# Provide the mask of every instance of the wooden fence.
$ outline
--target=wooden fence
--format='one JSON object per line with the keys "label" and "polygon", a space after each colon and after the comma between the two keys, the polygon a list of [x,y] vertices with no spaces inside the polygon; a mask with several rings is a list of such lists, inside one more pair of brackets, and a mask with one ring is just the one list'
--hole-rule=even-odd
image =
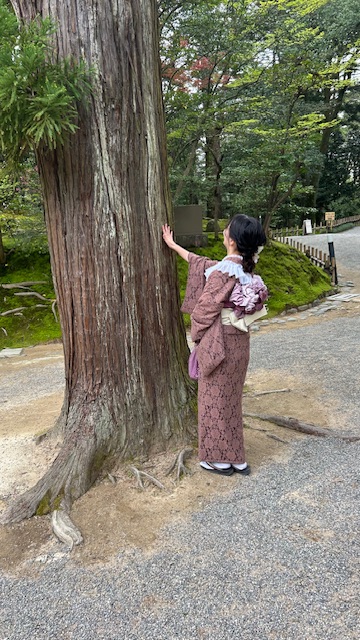
{"label": "wooden fence", "polygon": [[329,269],[330,265],[330,259],[328,254],[316,248],[307,246],[292,238],[281,236],[272,238],[276,241],[286,244],[304,254],[310,259],[312,263],[324,269]]}
{"label": "wooden fence", "polygon": [[[284,237],[289,236],[303,236],[303,227],[296,226],[291,228],[287,227],[270,231],[273,238],[277,238],[280,236]],[[333,221],[332,228],[337,227],[347,223],[360,223],[360,214],[354,216],[343,218]],[[314,234],[319,233],[323,233],[327,232],[328,228],[325,223],[321,223],[318,225],[313,225],[312,228]]]}

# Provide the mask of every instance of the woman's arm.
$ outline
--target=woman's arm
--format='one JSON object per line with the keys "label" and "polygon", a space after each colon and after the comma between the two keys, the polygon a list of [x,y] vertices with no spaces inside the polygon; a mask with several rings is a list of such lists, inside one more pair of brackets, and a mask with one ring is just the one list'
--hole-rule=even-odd
{"label": "woman's arm", "polygon": [[189,260],[189,251],[188,251],[179,245],[175,242],[173,236],[173,232],[168,224],[162,226],[163,239],[169,248],[175,251],[183,259],[188,262]]}

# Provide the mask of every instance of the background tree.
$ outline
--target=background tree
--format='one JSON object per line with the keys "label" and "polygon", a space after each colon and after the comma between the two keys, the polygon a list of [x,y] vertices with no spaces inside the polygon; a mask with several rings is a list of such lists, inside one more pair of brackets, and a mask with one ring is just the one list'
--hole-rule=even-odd
{"label": "background tree", "polygon": [[318,52],[318,58],[321,62],[323,67],[322,75],[323,81],[317,92],[309,97],[318,102],[327,122],[334,125],[324,128],[320,140],[319,149],[322,157],[321,164],[311,177],[311,182],[313,186],[313,206],[316,206],[320,181],[332,137],[339,129],[345,100],[348,95],[358,83],[356,72],[359,64],[360,44],[360,26],[358,2],[354,0],[344,0],[339,12],[339,5],[335,0],[331,0],[318,10],[310,20],[315,21],[322,26],[323,35]]}
{"label": "background tree", "polygon": [[[177,14],[168,25],[162,51],[163,63],[163,79],[168,129],[168,135],[175,203],[182,203],[195,183],[198,195],[206,200],[207,215],[216,220],[222,209],[221,195],[222,143],[224,127],[231,117],[232,106],[243,90],[243,84],[249,81],[249,70],[255,55],[257,45],[253,27],[253,16],[249,10],[250,2],[238,3],[213,1],[209,3],[196,3]],[[245,79],[230,88],[231,80],[241,76]]]}
{"label": "background tree", "polygon": [[353,80],[348,73],[356,67],[357,35],[355,0],[346,0],[346,19],[336,3],[325,0],[304,0],[273,2],[265,0],[257,3],[211,2],[188,2],[184,8],[173,3],[169,22],[164,24],[162,53],[172,189],[175,203],[202,202],[210,216],[220,210],[223,217],[244,208],[262,216],[267,228],[272,220],[281,221],[282,215],[291,215],[299,224],[304,216],[315,215],[316,182],[323,169],[325,143],[339,127],[339,115],[344,95],[350,92]]}
{"label": "background tree", "polygon": [[[171,219],[171,206],[167,178],[166,152],[158,52],[157,8],[155,0],[93,2],[90,6],[77,1],[12,0],[12,4],[20,21],[49,17],[57,27],[52,43],[53,63],[64,70],[65,60],[81,61],[92,70],[92,92],[87,104],[79,103],[77,116],[70,120],[76,132],[72,137],[62,130],[56,115],[51,119],[51,95],[57,88],[33,96],[24,78],[22,102],[15,96],[14,104],[24,104],[24,115],[32,107],[34,131],[39,133],[36,152],[43,192],[52,268],[62,326],[66,381],[65,400],[58,425],[63,434],[63,445],[51,468],[37,484],[8,509],[4,517],[9,522],[33,515],[39,505],[50,509],[64,496],[70,503],[87,490],[105,463],[115,457],[136,456],[188,436],[192,417],[192,391],[186,370],[187,348],[184,329],[180,319],[175,266],[162,242],[161,223]],[[55,136],[53,142],[40,134],[38,123],[51,120],[63,135],[62,145]],[[16,60],[27,57],[18,45],[12,52]],[[19,141],[26,141],[19,126]]]}
{"label": "background tree", "polygon": [[327,152],[317,194],[317,206],[322,211],[335,211],[337,218],[351,216],[360,212],[360,116],[359,87],[353,86],[348,92],[343,103],[343,109],[339,127],[331,133]]}

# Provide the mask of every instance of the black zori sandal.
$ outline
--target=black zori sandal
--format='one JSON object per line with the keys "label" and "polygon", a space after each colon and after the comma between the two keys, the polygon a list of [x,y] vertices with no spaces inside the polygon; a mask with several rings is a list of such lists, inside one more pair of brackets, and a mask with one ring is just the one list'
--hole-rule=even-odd
{"label": "black zori sandal", "polygon": [[213,473],[226,476],[230,476],[233,475],[234,471],[235,471],[233,467],[229,465],[229,468],[221,469],[217,468],[213,463],[207,462],[206,463],[210,468],[204,467],[200,461],[200,465],[201,469],[210,473]]}
{"label": "black zori sandal", "polygon": [[232,467],[234,472],[237,473],[247,476],[248,475],[250,475],[251,471],[250,465],[249,464],[243,469],[237,469],[236,467]]}

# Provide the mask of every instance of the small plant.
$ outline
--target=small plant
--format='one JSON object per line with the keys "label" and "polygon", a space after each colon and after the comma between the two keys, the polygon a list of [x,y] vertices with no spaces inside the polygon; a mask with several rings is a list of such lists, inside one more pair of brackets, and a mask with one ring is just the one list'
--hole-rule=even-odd
{"label": "small plant", "polygon": [[74,133],[77,128],[77,104],[90,93],[90,75],[83,62],[66,59],[53,63],[51,39],[57,27],[49,20],[36,19],[27,24],[19,23],[5,0],[0,0],[0,148],[8,164],[13,170],[26,157],[30,150],[36,150],[42,145],[52,149],[63,143],[68,135]]}

